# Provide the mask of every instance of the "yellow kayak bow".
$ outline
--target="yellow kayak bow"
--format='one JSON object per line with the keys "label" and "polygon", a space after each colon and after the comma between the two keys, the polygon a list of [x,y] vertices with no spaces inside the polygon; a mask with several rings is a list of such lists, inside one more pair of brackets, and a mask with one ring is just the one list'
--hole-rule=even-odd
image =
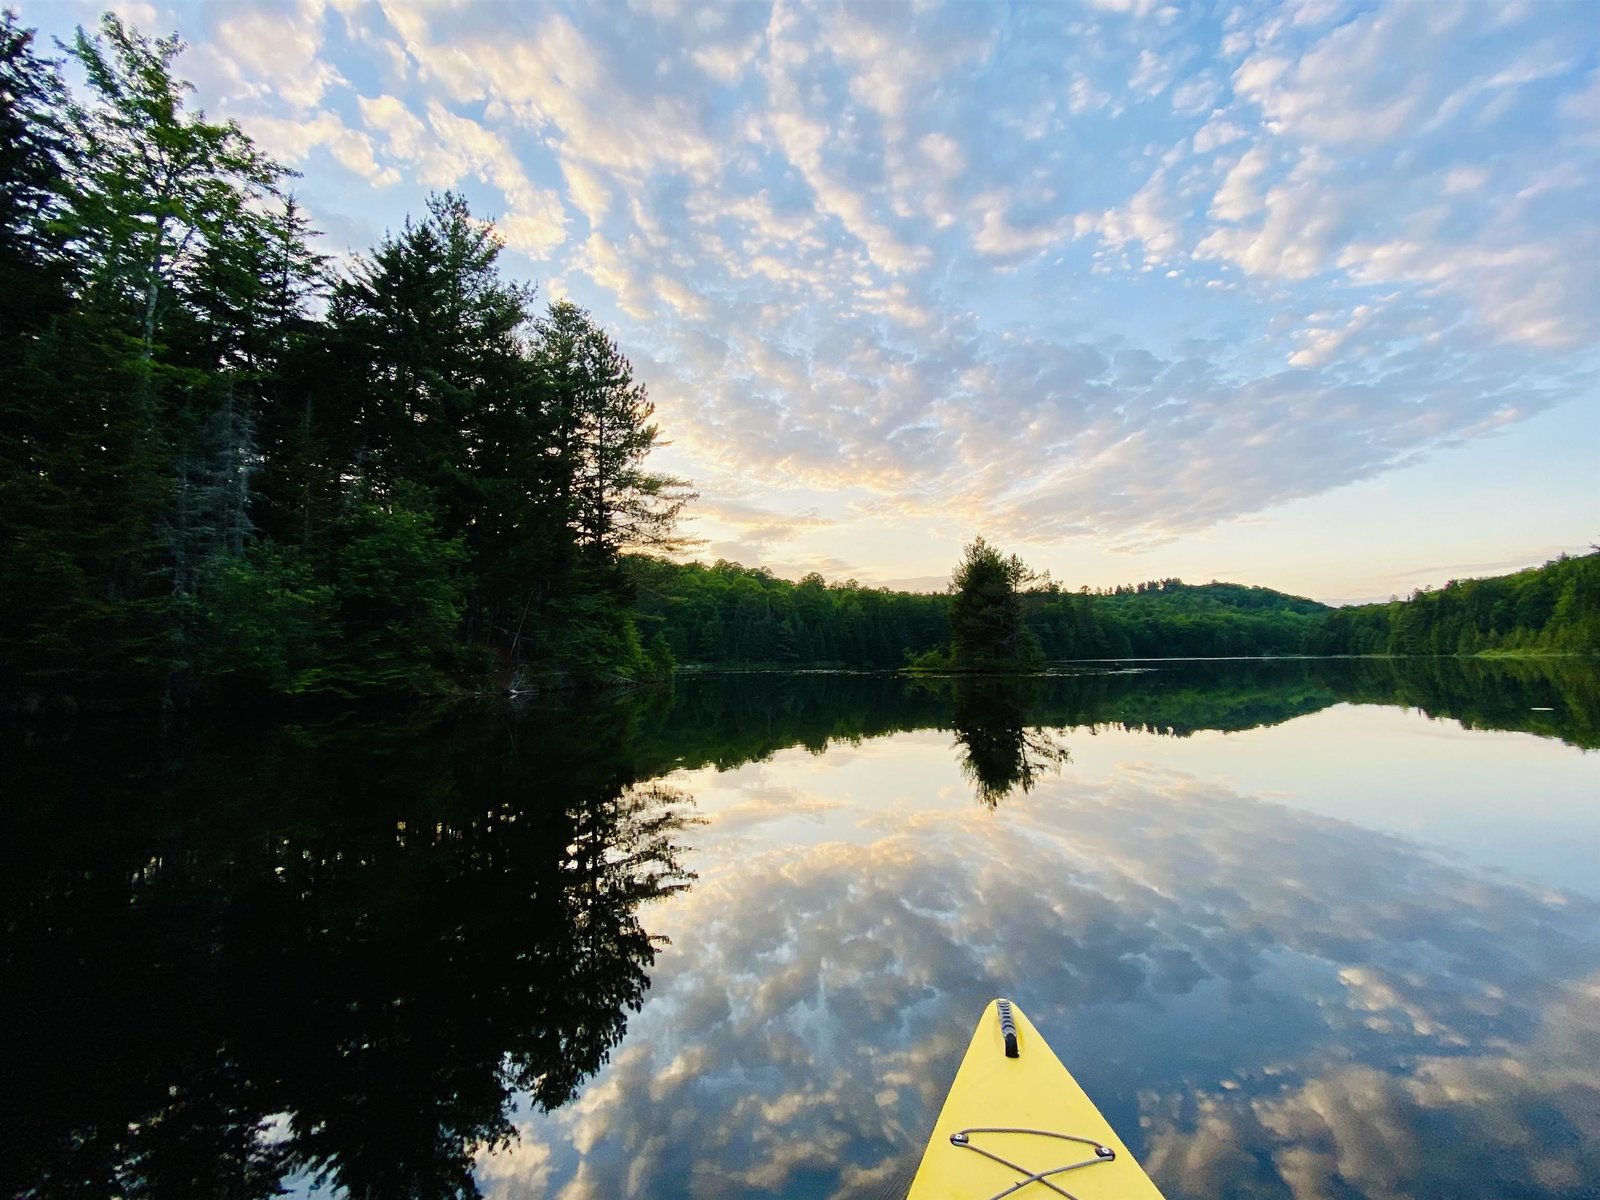
{"label": "yellow kayak bow", "polygon": [[1020,1193],[1019,1200],[1054,1194],[1076,1200],[1163,1200],[1160,1193],[1079,1085],[1017,1006],[1003,999],[991,1002],[984,1012],[942,1109],[906,1200],[997,1200]]}

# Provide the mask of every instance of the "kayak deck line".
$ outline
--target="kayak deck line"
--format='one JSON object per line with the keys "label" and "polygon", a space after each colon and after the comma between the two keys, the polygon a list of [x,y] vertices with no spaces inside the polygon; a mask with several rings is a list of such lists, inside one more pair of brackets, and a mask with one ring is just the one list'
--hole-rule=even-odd
{"label": "kayak deck line", "polygon": [[[951,1086],[906,1200],[1001,1200],[1026,1189],[1052,1193],[1070,1200],[1163,1200],[1160,1193],[1102,1115],[1018,1007],[1001,998],[987,1006]],[[1081,1147],[1088,1157],[1061,1162],[1066,1146]],[[1053,1165],[1033,1166],[1047,1153]],[[1072,1192],[1063,1186],[1070,1172]]]}
{"label": "kayak deck line", "polygon": [[[950,1135],[951,1143],[974,1151],[1022,1175],[1022,1179],[994,1195],[988,1200],[998,1200],[1031,1184],[1038,1183],[1070,1200],[1078,1199],[1057,1185],[1047,1177],[1109,1161],[1115,1157],[1114,1151],[1092,1139],[1053,1131],[1010,1127],[969,1128]],[[973,1134],[1021,1134],[1062,1140],[1089,1146],[1093,1149],[1093,1157],[1076,1162],[1032,1172],[1028,1168],[1013,1162],[993,1152],[972,1144],[969,1137]]]}

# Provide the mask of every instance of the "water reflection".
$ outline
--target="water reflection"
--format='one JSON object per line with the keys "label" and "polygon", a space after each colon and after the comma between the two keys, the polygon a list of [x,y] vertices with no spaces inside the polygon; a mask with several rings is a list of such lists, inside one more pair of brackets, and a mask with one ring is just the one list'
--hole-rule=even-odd
{"label": "water reflection", "polygon": [[[283,726],[212,722],[167,731],[113,722],[0,729],[8,786],[0,812],[0,1129],[0,1195],[258,1196],[317,1179],[352,1196],[889,1195],[908,1176],[980,1006],[995,994],[1013,994],[1053,1041],[1173,1196],[1580,1196],[1600,1178],[1600,906],[1582,897],[1455,866],[1407,841],[1265,800],[1207,770],[1205,731],[1314,727],[1340,702],[1414,708],[1473,728],[1521,730],[1580,746],[1600,746],[1600,695],[1592,665],[1366,661],[1086,669],[1025,684],[815,675],[684,680],[675,694],[572,709],[367,716]],[[1456,741],[1419,737],[1405,744],[1408,786],[1426,794]],[[1486,738],[1531,765],[1518,806],[1540,805],[1539,750],[1576,757],[1555,743]],[[1230,761],[1244,765],[1262,742],[1228,738]]]}
{"label": "water reflection", "polygon": [[1066,731],[1028,725],[1028,711],[1038,700],[1043,681],[1034,678],[1016,679],[964,676],[938,682],[950,693],[952,708],[951,724],[960,753],[959,762],[963,775],[974,785],[979,802],[992,809],[1013,792],[1029,793],[1043,773],[1057,770],[1070,759],[1070,751],[1060,740]]}
{"label": "water reflection", "polygon": [[644,995],[658,946],[641,922],[639,906],[687,886],[677,855],[686,818],[683,796],[629,779],[614,720],[456,723],[443,727],[212,728],[162,739],[113,726],[94,729],[93,755],[82,741],[15,754],[4,836],[5,975],[0,1118],[10,1149],[0,1159],[0,1195],[271,1196],[286,1173],[305,1171],[358,1197],[471,1195],[473,1154],[510,1136],[505,1108],[513,1093],[541,1108],[562,1105],[606,1059]]}
{"label": "water reflection", "polygon": [[[1022,693],[1027,727],[1115,727],[1181,738],[1206,730],[1233,732],[1275,725],[1343,703],[1407,707],[1472,728],[1529,732],[1587,748],[1600,748],[1600,674],[1593,659],[1496,660],[1416,659],[1238,660],[1069,666],[1028,683]],[[953,680],[910,681],[891,675],[861,676],[821,672],[789,675],[737,675],[685,680],[661,721],[642,730],[646,751],[661,763],[729,767],[797,744],[818,752],[829,744],[925,728],[951,728]]]}
{"label": "water reflection", "polygon": [[[647,1179],[653,1195],[887,1196],[910,1172],[978,1010],[994,994],[1011,994],[1028,1009],[1172,1196],[1560,1196],[1593,1184],[1600,1134],[1599,905],[1458,870],[1399,840],[1234,793],[1178,772],[1130,766],[1101,781],[1045,779],[992,814],[950,808],[870,823],[858,809],[815,845],[752,853],[746,828],[737,855],[706,851],[701,883],[674,907],[674,949],[661,960],[649,1004],[617,1058],[575,1107],[523,1122],[525,1144],[539,1148],[536,1168],[513,1155],[485,1159],[482,1178],[496,1197],[623,1195],[627,1179]],[[775,760],[763,774],[862,796],[873,755],[820,779],[801,759]]]}

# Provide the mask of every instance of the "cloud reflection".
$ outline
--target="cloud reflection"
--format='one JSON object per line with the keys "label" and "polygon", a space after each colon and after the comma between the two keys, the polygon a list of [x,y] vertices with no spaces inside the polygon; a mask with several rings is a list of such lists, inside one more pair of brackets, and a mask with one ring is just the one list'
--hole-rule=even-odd
{"label": "cloud reflection", "polygon": [[1342,1196],[1566,1194],[1592,1181],[1600,1130],[1599,904],[1477,875],[1434,859],[1407,842],[1244,796],[1173,771],[1132,765],[1097,783],[1049,779],[995,813],[919,812],[885,832],[878,821],[854,826],[853,840],[756,852],[747,821],[725,855],[713,840],[701,852],[701,885],[657,912],[675,944],[662,955],[650,998],[612,1064],[570,1108],[520,1120],[525,1160],[487,1158],[479,1179],[490,1195],[875,1195],[912,1166],[982,1003],[1004,993],[1023,1004],[1171,1195]]}

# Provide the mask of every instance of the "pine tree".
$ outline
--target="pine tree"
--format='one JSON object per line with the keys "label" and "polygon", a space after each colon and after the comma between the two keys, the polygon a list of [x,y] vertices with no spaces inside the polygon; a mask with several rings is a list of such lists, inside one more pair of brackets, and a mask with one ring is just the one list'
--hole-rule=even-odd
{"label": "pine tree", "polygon": [[15,368],[17,348],[10,340],[34,332],[47,317],[62,310],[67,295],[61,267],[61,238],[56,225],[69,172],[76,166],[77,148],[60,116],[68,101],[57,63],[38,58],[33,49],[34,32],[20,27],[13,12],[0,10],[0,330],[7,343],[0,365],[9,375]]}
{"label": "pine tree", "polygon": [[138,692],[191,665],[196,594],[205,563],[217,556],[241,553],[246,535],[252,416],[235,378],[241,364],[229,350],[252,324],[246,279],[219,273],[210,294],[236,302],[207,308],[206,269],[248,242],[256,202],[269,193],[280,173],[234,126],[213,124],[183,109],[185,88],[168,70],[181,45],[175,37],[151,42],[107,15],[96,38],[80,30],[71,51],[89,80],[89,99],[57,106],[63,117],[21,145],[41,144],[53,137],[70,148],[46,222],[65,298],[59,315],[22,350],[17,396],[43,417],[28,443],[33,511],[22,505],[15,570],[33,596],[31,645],[58,648],[32,662],[40,680],[76,678],[80,689],[103,681]]}
{"label": "pine tree", "polygon": [[534,361],[546,379],[552,396],[558,495],[580,548],[593,556],[610,561],[625,549],[675,550],[687,543],[677,532],[677,521],[688,502],[696,497],[686,480],[644,469],[643,462],[658,442],[659,430],[650,420],[655,409],[618,346],[581,308],[566,300],[553,303],[539,326]]}
{"label": "pine tree", "polygon": [[342,366],[330,374],[323,417],[334,452],[379,502],[402,483],[421,488],[431,500],[444,536],[464,538],[475,583],[467,611],[468,636],[518,642],[530,605],[537,607],[562,538],[544,447],[549,443],[548,419],[539,380],[528,364],[522,335],[533,290],[501,278],[498,262],[503,246],[492,225],[474,218],[461,196],[449,193],[430,197],[427,217],[387,239],[336,288],[332,297],[330,347]]}
{"label": "pine tree", "polygon": [[965,548],[963,558],[952,577],[949,615],[952,663],[959,669],[1011,669],[1035,666],[1042,656],[1036,638],[1024,625],[1020,588],[1036,577],[1016,554],[1006,558],[980,536]]}

